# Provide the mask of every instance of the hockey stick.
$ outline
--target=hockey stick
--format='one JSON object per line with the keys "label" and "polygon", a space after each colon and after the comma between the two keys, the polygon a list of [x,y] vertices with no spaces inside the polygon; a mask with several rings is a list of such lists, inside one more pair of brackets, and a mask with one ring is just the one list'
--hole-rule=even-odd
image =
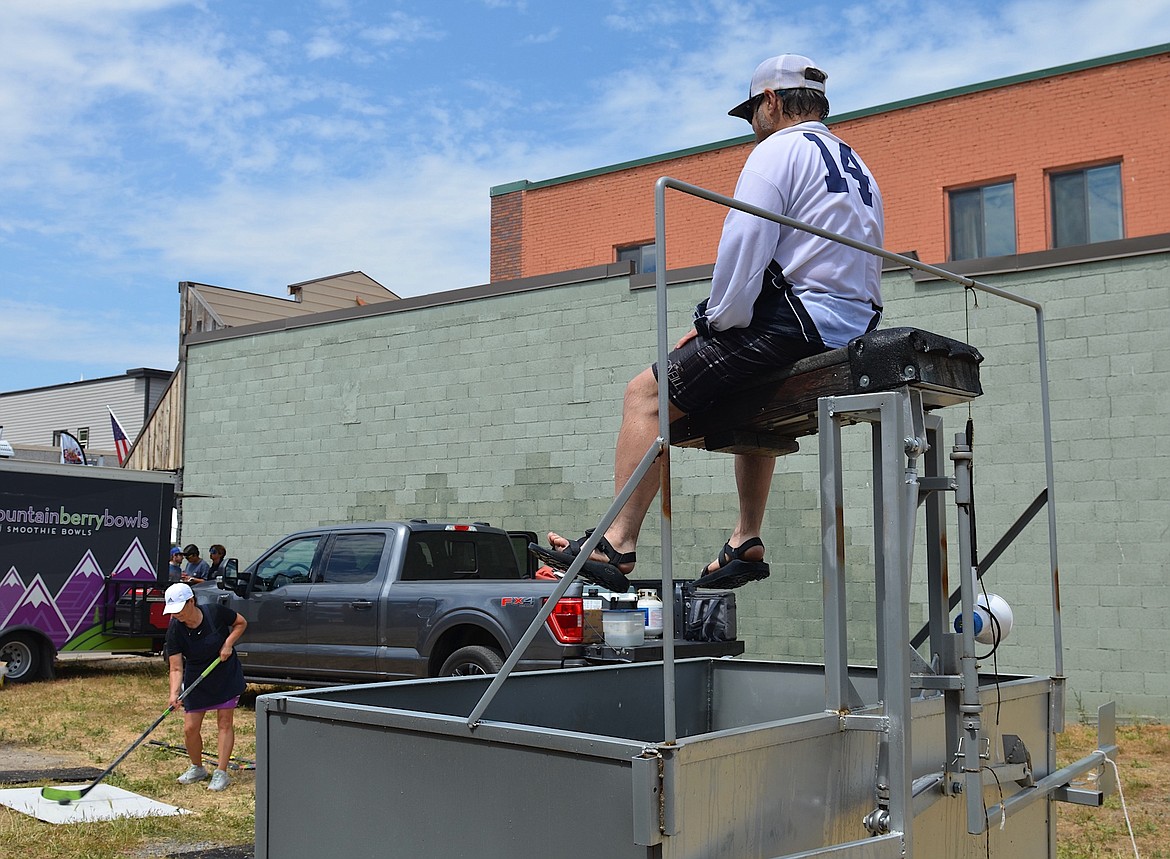
{"label": "hockey stick", "polygon": [[[102,781],[136,748],[148,737],[174,709],[176,705],[171,705],[156,719],[154,723],[133,742],[116,760],[89,785],[80,789],[46,787],[41,790],[41,797],[65,805],[82,798]],[[178,698],[176,703],[182,702],[211,672],[221,662],[217,656],[199,676]]]}
{"label": "hockey stick", "polygon": [[[188,751],[185,745],[170,743],[158,740],[149,740],[147,744],[152,745],[181,756],[187,756]],[[234,769],[247,770],[255,769],[255,760],[240,757],[233,754],[229,759],[229,766]],[[204,758],[206,763],[215,765],[223,770],[229,767],[219,767],[217,757],[208,757],[205,753]]]}

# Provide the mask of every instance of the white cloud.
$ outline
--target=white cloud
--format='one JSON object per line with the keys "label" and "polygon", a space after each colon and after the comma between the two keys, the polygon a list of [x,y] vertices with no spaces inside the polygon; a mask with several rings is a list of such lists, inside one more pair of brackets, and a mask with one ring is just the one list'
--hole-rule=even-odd
{"label": "white cloud", "polygon": [[128,318],[120,312],[94,310],[91,303],[74,292],[75,303],[63,306],[42,302],[22,302],[0,299],[0,358],[11,372],[17,362],[49,363],[57,366],[90,368],[90,377],[123,373],[127,368],[144,367],[171,369],[177,363],[178,321],[177,311],[168,325],[157,318]]}
{"label": "white cloud", "polygon": [[340,55],[345,49],[344,44],[339,40],[326,33],[319,33],[307,42],[305,49],[307,57],[311,60],[318,60],[331,58]]}
{"label": "white cloud", "polygon": [[378,44],[407,43],[421,41],[436,41],[444,38],[444,31],[427,18],[409,15],[399,11],[393,11],[385,16],[387,23],[376,26],[359,28],[358,33],[362,38]]}
{"label": "white cloud", "polygon": [[542,33],[528,35],[520,40],[520,44],[525,45],[535,45],[551,43],[559,37],[561,31],[561,27],[554,27]]}
{"label": "white cloud", "polygon": [[[489,205],[487,190],[492,177],[479,166],[455,167],[448,160],[434,156],[413,161],[408,175],[396,168],[350,180],[333,178],[292,186],[257,186],[227,184],[181,207],[147,212],[122,227],[123,241],[158,259],[158,268],[185,273],[181,277],[275,295],[285,284],[359,268],[403,296],[465,286],[486,280],[488,246],[485,229]],[[224,273],[231,273],[231,283],[224,283]]]}
{"label": "white cloud", "polygon": [[[814,58],[829,74],[829,94],[834,114],[861,109],[952,88],[1170,41],[1170,0],[1152,0],[1119,13],[1113,0],[1017,0],[995,5],[979,2],[919,2],[911,0],[805,6],[797,16],[770,0],[723,0],[690,6],[622,1],[609,26],[637,30],[651,40],[645,53],[629,56],[622,66],[596,80],[597,98],[584,104],[575,129],[596,129],[597,149],[614,153],[619,161],[749,134],[747,123],[725,116],[727,110],[745,97],[753,68],[764,58],[782,52],[803,53]],[[687,8],[703,23],[703,40],[670,50],[656,45],[654,24],[668,27],[672,18]]]}

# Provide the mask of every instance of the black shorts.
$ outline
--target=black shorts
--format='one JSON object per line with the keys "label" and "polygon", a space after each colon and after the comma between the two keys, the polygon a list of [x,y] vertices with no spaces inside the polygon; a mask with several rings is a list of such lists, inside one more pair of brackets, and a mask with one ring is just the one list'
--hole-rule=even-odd
{"label": "black shorts", "polygon": [[[732,389],[744,387],[756,377],[789,365],[800,359],[825,351],[826,347],[818,341],[811,343],[803,339],[746,328],[736,328],[717,332],[712,338],[698,334],[668,356],[669,401],[684,413],[691,414],[707,406]],[[656,364],[651,367],[657,379],[658,369]]]}

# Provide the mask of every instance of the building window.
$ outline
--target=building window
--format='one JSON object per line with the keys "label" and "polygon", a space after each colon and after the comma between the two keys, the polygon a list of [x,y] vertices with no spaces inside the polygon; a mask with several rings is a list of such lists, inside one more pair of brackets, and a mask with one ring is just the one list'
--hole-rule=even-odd
{"label": "building window", "polygon": [[1008,182],[950,192],[951,260],[957,260],[1008,255],[1016,253],[1016,229],[1014,211],[1014,183]]}
{"label": "building window", "polygon": [[634,264],[633,273],[656,273],[656,254],[655,243],[651,242],[643,244],[619,248],[617,250],[617,262],[631,260]]}
{"label": "building window", "polygon": [[1051,191],[1054,247],[1064,247],[1123,238],[1120,171],[1119,163],[1091,168],[1051,174]]}
{"label": "building window", "polygon": [[67,431],[53,431],[52,436],[52,447],[59,447],[61,443],[62,438],[62,434]]}
{"label": "building window", "polygon": [[88,448],[90,428],[88,427],[81,427],[77,429],[76,437],[78,442],[82,448]]}

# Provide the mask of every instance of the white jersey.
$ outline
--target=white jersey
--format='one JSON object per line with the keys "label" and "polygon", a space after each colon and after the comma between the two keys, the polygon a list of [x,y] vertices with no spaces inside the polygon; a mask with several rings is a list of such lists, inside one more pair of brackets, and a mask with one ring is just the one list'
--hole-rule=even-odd
{"label": "white jersey", "polygon": [[[817,337],[829,348],[837,348],[876,326],[881,314],[881,258],[732,208],[726,216],[705,315],[712,331],[749,327],[810,339]],[[884,225],[882,199],[876,182],[862,160],[821,122],[804,122],[771,134],[751,151],[739,178],[734,196],[739,200],[875,246],[882,246]]]}

